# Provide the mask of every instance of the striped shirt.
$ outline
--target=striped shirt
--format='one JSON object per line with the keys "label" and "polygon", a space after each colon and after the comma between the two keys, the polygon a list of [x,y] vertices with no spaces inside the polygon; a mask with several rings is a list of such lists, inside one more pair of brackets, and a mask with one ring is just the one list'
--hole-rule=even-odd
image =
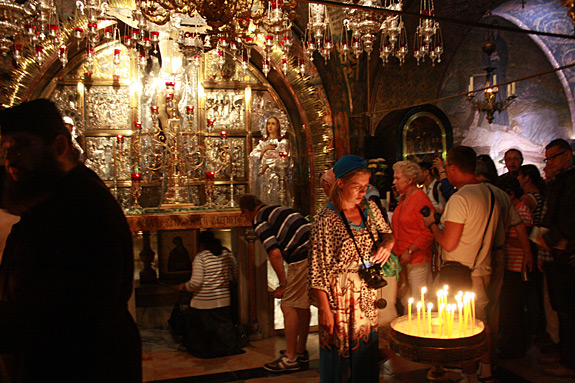
{"label": "striped shirt", "polygon": [[[505,269],[514,272],[522,272],[524,254],[522,249],[512,246],[505,242],[504,246],[505,256]],[[532,228],[533,224],[532,216],[529,209],[522,200],[515,206],[528,232]],[[512,227],[507,229],[507,236],[514,239],[518,238],[516,230]]]}
{"label": "striped shirt", "polygon": [[225,250],[218,256],[213,255],[209,250],[204,250],[197,254],[193,262],[191,279],[186,284],[186,290],[194,294],[190,302],[190,307],[198,309],[211,309],[230,306],[230,281],[238,280],[238,266],[235,257],[229,252]]}
{"label": "striped shirt", "polygon": [[271,206],[263,205],[258,211],[254,219],[253,225],[254,229],[268,254],[271,250],[278,249],[281,251],[283,258],[288,264],[298,262],[307,258],[311,224],[303,215],[293,209],[281,206]]}

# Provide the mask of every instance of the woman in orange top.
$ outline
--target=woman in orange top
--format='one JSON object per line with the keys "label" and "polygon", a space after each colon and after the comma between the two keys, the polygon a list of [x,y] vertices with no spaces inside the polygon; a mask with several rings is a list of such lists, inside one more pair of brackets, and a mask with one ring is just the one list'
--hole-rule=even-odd
{"label": "woman in orange top", "polygon": [[420,166],[411,161],[401,161],[393,164],[394,176],[393,184],[396,190],[401,196],[392,217],[392,224],[395,241],[393,252],[399,257],[401,264],[407,268],[407,280],[410,292],[401,299],[406,308],[408,298],[420,293],[422,287],[430,287],[432,282],[431,265],[431,249],[434,239],[433,234],[425,227],[421,218],[420,210],[425,206],[429,207],[432,215],[436,212],[427,194],[421,189],[417,185],[421,172]]}

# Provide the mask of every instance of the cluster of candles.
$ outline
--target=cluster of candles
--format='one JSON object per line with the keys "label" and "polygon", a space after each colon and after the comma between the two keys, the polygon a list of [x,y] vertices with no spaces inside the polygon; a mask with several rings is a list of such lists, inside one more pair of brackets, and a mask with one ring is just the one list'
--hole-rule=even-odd
{"label": "cluster of candles", "polygon": [[475,294],[472,292],[459,292],[455,297],[455,303],[448,303],[448,292],[449,288],[446,284],[442,290],[437,291],[437,316],[432,319],[432,311],[435,305],[431,302],[425,304],[425,296],[427,292],[427,288],[423,287],[421,291],[421,301],[417,302],[416,306],[417,310],[417,331],[415,332],[412,323],[412,306],[414,302],[414,298],[408,299],[408,332],[420,336],[426,335],[431,336],[432,334],[442,337],[453,338],[455,314],[458,310],[458,336],[461,337],[473,334],[475,323]]}

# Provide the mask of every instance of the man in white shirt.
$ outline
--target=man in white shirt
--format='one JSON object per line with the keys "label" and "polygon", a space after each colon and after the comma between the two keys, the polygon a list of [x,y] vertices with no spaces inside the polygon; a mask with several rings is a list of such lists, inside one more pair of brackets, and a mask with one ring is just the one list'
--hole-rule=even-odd
{"label": "man in white shirt", "polygon": [[[476,154],[472,148],[463,146],[456,146],[449,151],[445,167],[449,181],[458,191],[452,195],[446,205],[441,220],[443,230],[438,226],[433,216],[423,217],[424,224],[429,227],[442,249],[442,262],[457,262],[471,269],[472,290],[476,293],[476,315],[479,320],[486,321],[486,307],[488,303],[487,292],[491,274],[491,248],[496,231],[500,213],[499,206],[488,186],[475,178]],[[466,382],[477,381],[477,376],[474,372],[474,364],[464,368]],[[491,345],[489,331],[486,326],[488,351],[481,361],[490,366]]]}
{"label": "man in white shirt", "polygon": [[442,194],[439,186],[437,170],[432,164],[428,162],[423,161],[419,163],[422,172],[420,181],[422,185],[423,190],[428,196],[437,212],[442,214],[445,206],[445,199]]}

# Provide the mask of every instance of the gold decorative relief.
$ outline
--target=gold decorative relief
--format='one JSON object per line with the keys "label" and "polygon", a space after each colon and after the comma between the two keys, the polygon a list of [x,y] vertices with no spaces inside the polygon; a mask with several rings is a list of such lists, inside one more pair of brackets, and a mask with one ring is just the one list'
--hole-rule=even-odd
{"label": "gold decorative relief", "polygon": [[87,130],[117,129],[131,129],[130,107],[131,103],[130,100],[129,87],[98,86],[86,87],[85,103],[86,117],[86,126]]}

